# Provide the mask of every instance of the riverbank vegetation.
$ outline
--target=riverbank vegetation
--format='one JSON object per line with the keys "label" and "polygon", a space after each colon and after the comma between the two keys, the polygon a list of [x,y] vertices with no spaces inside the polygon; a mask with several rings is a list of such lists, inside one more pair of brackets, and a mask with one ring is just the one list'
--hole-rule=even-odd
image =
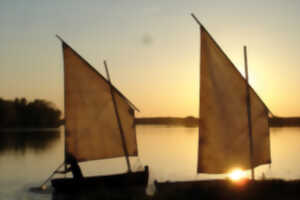
{"label": "riverbank vegetation", "polygon": [[59,127],[62,123],[61,116],[61,111],[54,106],[54,104],[46,100],[38,99],[28,102],[26,98],[17,98],[13,100],[5,100],[0,97],[0,128],[55,128]]}
{"label": "riverbank vegetation", "polygon": [[[56,128],[65,123],[61,116],[61,111],[55,107],[55,105],[47,100],[37,99],[30,102],[25,98],[17,98],[13,100],[5,100],[0,97],[0,129],[11,128]],[[183,118],[177,117],[150,117],[136,118],[135,121],[136,125],[161,125],[178,126],[195,127],[199,126],[199,118],[191,116],[188,116]],[[300,117],[273,117],[269,119],[269,125],[272,127],[295,126],[300,126]]]}

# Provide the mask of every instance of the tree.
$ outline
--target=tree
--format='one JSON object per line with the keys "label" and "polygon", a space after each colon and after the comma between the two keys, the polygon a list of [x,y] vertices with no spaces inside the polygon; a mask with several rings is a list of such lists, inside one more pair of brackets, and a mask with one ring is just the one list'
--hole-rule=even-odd
{"label": "tree", "polygon": [[26,98],[20,98],[22,99],[16,98],[14,101],[10,100],[4,100],[0,97],[0,128],[14,128],[19,127],[42,128],[47,128],[58,127],[61,123],[61,111],[54,106],[54,104],[48,101],[40,99],[37,99],[31,102],[27,102]]}

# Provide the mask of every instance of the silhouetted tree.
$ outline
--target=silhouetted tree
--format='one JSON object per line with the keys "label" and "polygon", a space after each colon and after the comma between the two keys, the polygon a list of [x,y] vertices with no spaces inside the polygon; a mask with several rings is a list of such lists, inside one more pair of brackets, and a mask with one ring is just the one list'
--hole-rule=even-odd
{"label": "silhouetted tree", "polygon": [[0,97],[0,128],[11,128],[20,127],[41,128],[45,128],[58,127],[61,123],[60,115],[61,117],[61,111],[54,106],[51,102],[45,100],[37,99],[32,102],[28,102],[25,97],[20,99],[18,97],[14,100],[5,100]]}

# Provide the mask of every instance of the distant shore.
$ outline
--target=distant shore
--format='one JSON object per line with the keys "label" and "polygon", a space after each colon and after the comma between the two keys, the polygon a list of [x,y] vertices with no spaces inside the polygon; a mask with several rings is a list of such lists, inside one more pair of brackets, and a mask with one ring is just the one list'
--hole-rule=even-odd
{"label": "distant shore", "polygon": [[178,117],[151,117],[139,118],[135,118],[135,124],[138,125],[171,125],[182,126],[193,127],[197,127],[199,123],[198,120],[198,118],[192,117],[189,116],[189,117],[182,118]]}
{"label": "distant shore", "polygon": [[[158,125],[177,126],[194,127],[198,127],[199,125],[199,119],[195,117],[189,117],[191,116],[182,118],[178,117],[149,117],[135,118],[135,124],[138,125]],[[36,130],[38,131],[43,130],[55,130],[59,128],[60,126],[65,124],[65,123],[64,119],[61,119],[53,127],[53,125],[49,126],[44,124],[44,128],[43,126],[32,126],[28,127],[24,126],[0,127],[0,132],[17,131],[22,131],[27,130],[31,131]],[[269,118],[269,126],[272,127],[300,127],[300,117],[271,117],[273,118]]]}
{"label": "distant shore", "polygon": [[271,117],[273,118],[269,118],[269,123],[271,127],[299,127],[300,125],[300,117]]}
{"label": "distant shore", "polygon": [[57,108],[55,106],[52,102],[46,100],[40,99],[36,99],[32,101],[28,101],[26,98],[16,98],[13,100],[5,100],[0,97],[0,129],[30,129],[53,128],[57,128],[62,124],[61,115],[61,111]]}
{"label": "distant shore", "polygon": [[[136,118],[135,121],[136,125],[173,125],[178,126],[195,127],[199,126],[199,123],[198,118],[189,116],[189,117],[182,118],[178,117],[152,117]],[[272,117],[270,118],[269,119],[269,123],[270,127],[296,127],[300,126],[300,117]]]}

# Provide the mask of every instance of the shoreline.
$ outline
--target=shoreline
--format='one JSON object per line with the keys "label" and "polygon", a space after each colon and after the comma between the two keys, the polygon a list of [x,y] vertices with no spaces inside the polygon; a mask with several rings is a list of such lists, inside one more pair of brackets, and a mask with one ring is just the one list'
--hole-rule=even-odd
{"label": "shoreline", "polygon": [[[198,127],[199,125],[199,119],[195,117],[187,117],[183,118],[177,117],[143,117],[139,118],[135,118],[135,124],[138,125],[172,125],[179,126],[194,127]],[[300,117],[273,117],[269,118],[269,126],[272,127],[300,127]]]}
{"label": "shoreline", "polygon": [[154,196],[154,199],[160,200],[167,199],[216,199],[228,200],[237,199],[249,200],[270,199],[299,199],[300,195],[300,180],[289,180],[277,179],[253,180],[246,179],[242,182],[233,182],[229,180],[224,179],[214,180],[188,181],[178,182],[155,182],[155,184],[157,191]]}

